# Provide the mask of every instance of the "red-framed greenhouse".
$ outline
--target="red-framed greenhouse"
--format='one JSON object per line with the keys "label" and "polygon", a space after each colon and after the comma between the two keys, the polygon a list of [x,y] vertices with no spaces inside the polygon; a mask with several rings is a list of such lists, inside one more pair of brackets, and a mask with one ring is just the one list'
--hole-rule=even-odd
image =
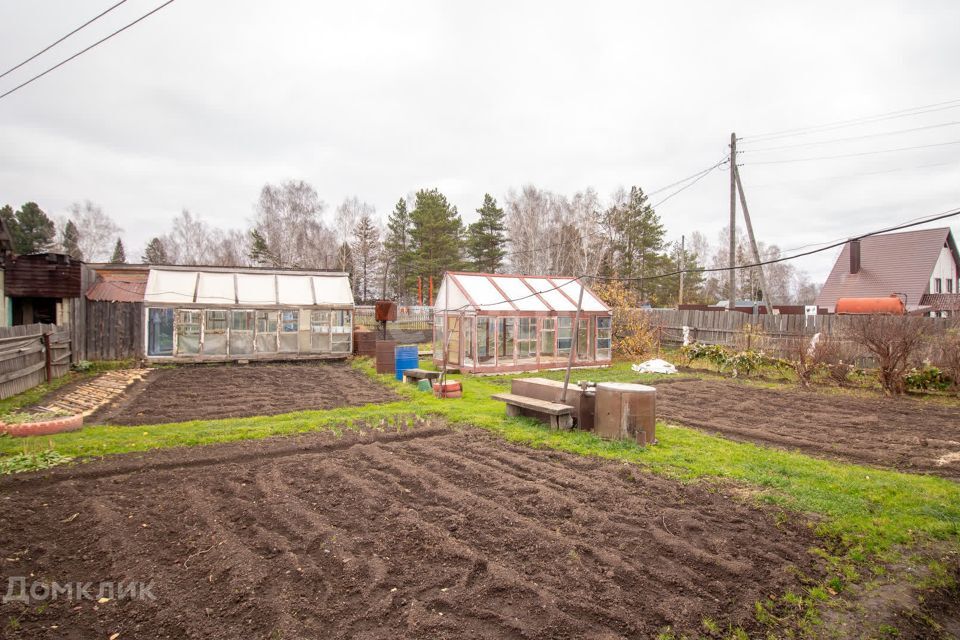
{"label": "red-framed greenhouse", "polygon": [[434,309],[434,361],[439,367],[446,356],[448,366],[474,373],[490,373],[565,368],[573,348],[573,364],[578,367],[610,365],[611,359],[612,311],[588,288],[584,288],[579,323],[575,333],[574,325],[581,284],[572,277],[448,272],[437,292]]}

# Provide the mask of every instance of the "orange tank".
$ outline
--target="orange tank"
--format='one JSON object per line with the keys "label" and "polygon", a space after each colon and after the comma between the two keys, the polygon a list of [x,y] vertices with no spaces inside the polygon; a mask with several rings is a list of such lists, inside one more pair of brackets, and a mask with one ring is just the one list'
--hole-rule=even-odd
{"label": "orange tank", "polygon": [[835,311],[839,314],[885,314],[902,315],[906,313],[906,309],[903,300],[897,295],[885,297],[841,298],[837,300]]}

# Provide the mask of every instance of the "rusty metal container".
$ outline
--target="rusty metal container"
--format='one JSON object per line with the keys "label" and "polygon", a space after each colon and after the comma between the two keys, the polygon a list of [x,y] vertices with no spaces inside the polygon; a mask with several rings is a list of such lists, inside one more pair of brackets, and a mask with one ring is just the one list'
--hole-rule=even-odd
{"label": "rusty metal container", "polygon": [[597,384],[596,389],[595,422],[595,430],[598,436],[612,439],[635,440],[638,444],[645,445],[653,444],[655,440],[656,400],[656,389],[650,386],[628,383],[606,382]]}
{"label": "rusty metal container", "polygon": [[382,374],[395,374],[395,349],[398,341],[388,340],[377,340],[376,345],[376,372]]}
{"label": "rusty metal container", "polygon": [[397,317],[397,302],[386,300],[375,301],[375,319],[377,322],[396,321]]}
{"label": "rusty metal container", "polygon": [[841,298],[837,300],[835,308],[837,314],[882,314],[903,315],[907,312],[904,302],[898,295],[894,294],[887,297]]}
{"label": "rusty metal container", "polygon": [[354,328],[354,353],[361,356],[375,357],[376,353],[377,334],[366,327],[358,326]]}
{"label": "rusty metal container", "polygon": [[[546,401],[555,402],[560,402],[563,388],[563,382],[537,377],[531,378],[516,378],[511,381],[511,392],[515,394]],[[578,385],[571,382],[568,388],[565,403],[575,408],[572,413],[575,420],[575,427],[582,430],[592,430],[594,426],[594,396],[591,390],[584,390]]]}

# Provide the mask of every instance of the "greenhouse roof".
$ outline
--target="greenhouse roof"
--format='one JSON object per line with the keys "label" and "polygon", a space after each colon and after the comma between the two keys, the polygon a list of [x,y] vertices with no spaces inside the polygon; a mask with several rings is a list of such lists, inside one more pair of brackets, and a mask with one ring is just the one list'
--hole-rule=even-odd
{"label": "greenhouse roof", "polygon": [[[492,274],[457,272],[448,272],[437,293],[434,308],[438,311],[455,311],[465,310],[480,311],[531,312],[575,312],[581,287],[578,279],[565,276],[534,276],[507,274]],[[582,310],[590,312],[608,312],[609,308],[588,288],[584,288]]]}
{"label": "greenhouse roof", "polygon": [[202,267],[150,267],[144,298],[145,303],[227,305],[242,306],[353,306],[354,301],[348,275],[341,272],[324,272]]}

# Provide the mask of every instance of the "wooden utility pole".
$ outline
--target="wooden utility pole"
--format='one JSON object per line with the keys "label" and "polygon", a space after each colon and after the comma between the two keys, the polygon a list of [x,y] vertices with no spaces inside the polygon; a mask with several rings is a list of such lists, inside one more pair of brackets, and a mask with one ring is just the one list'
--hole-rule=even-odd
{"label": "wooden utility pole", "polygon": [[[733,170],[740,202],[743,212],[754,259],[754,262],[759,265],[761,261],[745,197],[739,172],[735,165],[731,168]],[[758,265],[758,275],[761,288],[762,298],[768,314],[772,315],[773,312],[769,298],[769,292],[766,282],[763,267]]]}
{"label": "wooden utility pole", "polygon": [[683,304],[685,267],[685,236],[681,235],[680,259],[679,264],[680,268],[679,281],[678,306]]}
{"label": "wooden utility pole", "polygon": [[734,310],[736,303],[736,205],[737,198],[736,171],[736,134],[731,132],[730,145],[730,204],[729,227],[729,261],[728,310]]}

